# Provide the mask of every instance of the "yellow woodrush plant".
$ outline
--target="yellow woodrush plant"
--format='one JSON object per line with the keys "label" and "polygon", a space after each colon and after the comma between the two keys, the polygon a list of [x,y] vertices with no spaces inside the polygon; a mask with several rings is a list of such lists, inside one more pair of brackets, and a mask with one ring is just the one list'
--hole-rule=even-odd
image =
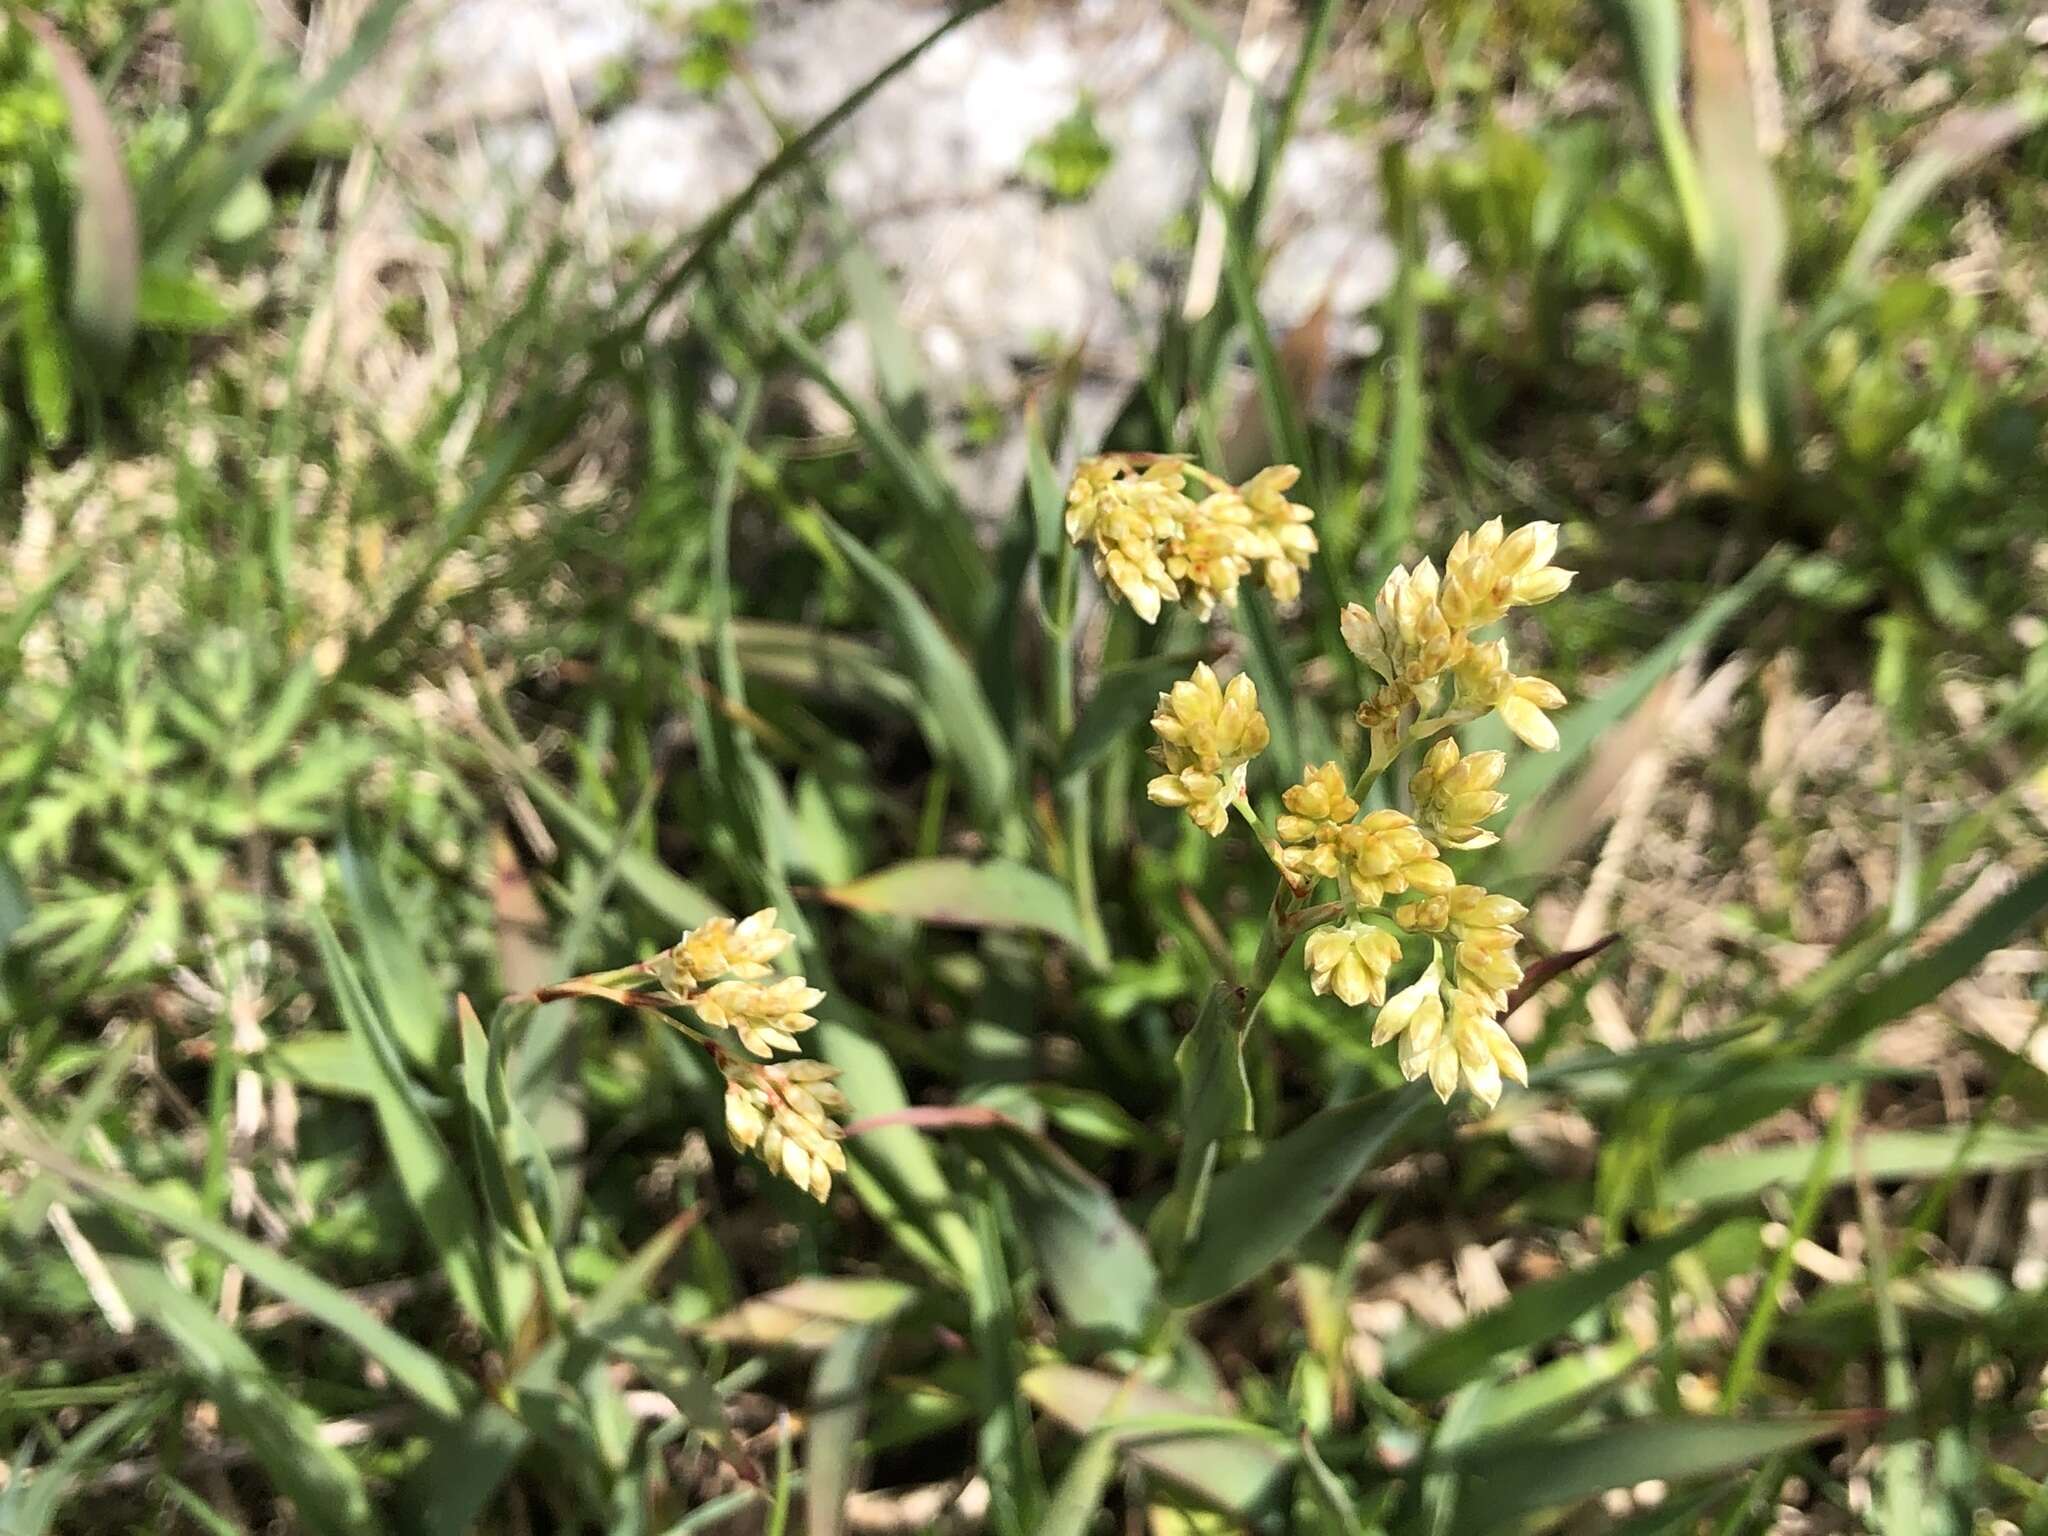
{"label": "yellow woodrush plant", "polygon": [[[1499,843],[1485,824],[1505,811],[1503,752],[1462,753],[1451,731],[1493,713],[1529,749],[1548,752],[1559,743],[1550,715],[1566,701],[1551,682],[1514,670],[1505,639],[1476,636],[1515,609],[1550,601],[1568,588],[1573,574],[1556,566],[1557,527],[1537,521],[1508,532],[1497,518],[1455,540],[1441,571],[1430,559],[1389,573],[1370,607],[1352,602],[1341,613],[1342,638],[1378,681],[1355,713],[1367,736],[1367,761],[1352,775],[1337,761],[1305,765],[1268,837],[1246,797],[1247,767],[1271,741],[1253,682],[1241,674],[1224,683],[1206,663],[1160,696],[1152,724],[1161,771],[1146,787],[1153,803],[1183,810],[1207,836],[1222,836],[1234,810],[1254,829],[1282,877],[1254,973],[1230,1010],[1241,1033],[1295,937],[1307,930],[1302,952],[1314,992],[1375,1013],[1373,1043],[1398,1042],[1399,1069],[1447,1102],[1460,1087],[1491,1109],[1507,1081],[1526,1082],[1526,1066],[1501,1021],[1523,971],[1518,956],[1522,904],[1459,880],[1446,857]],[[1180,457],[1129,455],[1087,461],[1069,488],[1067,530],[1076,543],[1092,546],[1099,575],[1149,623],[1174,599],[1205,620],[1257,569],[1276,596],[1298,597],[1299,573],[1316,547],[1310,511],[1283,498],[1299,476],[1290,465],[1264,470],[1239,492]],[[1366,806],[1370,789],[1412,747],[1422,754],[1408,782],[1414,812]],[[1389,998],[1389,979],[1415,949],[1427,953],[1421,977]],[[1336,886],[1334,902],[1311,904],[1324,882]],[[1199,502],[1186,491],[1191,480],[1209,491]]]}
{"label": "yellow woodrush plant", "polygon": [[838,1070],[813,1059],[773,1060],[778,1052],[793,1053],[801,1049],[797,1036],[818,1022],[809,1012],[826,994],[795,973],[767,981],[795,936],[777,925],[777,911],[769,907],[740,920],[718,917],[689,930],[675,945],[630,967],[573,978],[531,994],[532,1002],[588,997],[651,1012],[709,1054],[725,1080],[724,1117],[734,1149],[753,1152],[773,1171],[822,1202],[828,1198],[834,1175],[845,1172],[844,1132],[836,1118],[848,1104],[833,1082]]}

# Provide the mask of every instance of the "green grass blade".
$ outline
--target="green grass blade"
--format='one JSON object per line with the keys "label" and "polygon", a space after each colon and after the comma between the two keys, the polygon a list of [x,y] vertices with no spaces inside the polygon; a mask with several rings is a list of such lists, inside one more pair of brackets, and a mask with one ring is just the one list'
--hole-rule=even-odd
{"label": "green grass blade", "polygon": [[411,1064],[431,1071],[443,1061],[447,1039],[447,999],[435,981],[417,945],[400,920],[374,858],[367,851],[359,821],[342,840],[337,856],[341,890],[352,926],[361,941],[363,965],[391,1034]]}
{"label": "green grass blade", "polygon": [[924,720],[933,750],[960,777],[985,827],[1000,827],[1015,817],[1014,763],[1007,743],[968,662],[947,636],[915,589],[855,538],[821,515],[819,521],[831,540],[875,598],[882,621],[901,650],[901,661],[919,686],[926,702]]}
{"label": "green grass blade", "polygon": [[306,1527],[322,1536],[368,1536],[378,1528],[362,1476],[341,1451],[321,1440],[317,1417],[277,1378],[241,1336],[155,1266],[115,1259],[111,1263],[124,1296],[172,1343],[185,1366],[218,1409],[225,1430],[244,1443],[279,1491],[291,1499]]}
{"label": "green grass blade", "polygon": [[[2048,1161],[2048,1128],[1989,1125],[1977,1128],[1964,1123],[1935,1130],[1887,1132],[1864,1137],[1862,1145],[1870,1175],[1881,1183],[1940,1176],[1955,1166],[1973,1172],[2025,1167]],[[1664,1202],[1714,1204],[1748,1201],[1767,1188],[1797,1186],[1810,1177],[1816,1159],[1829,1158],[1828,1183],[1838,1186],[1851,1178],[1849,1169],[1832,1158],[1832,1150],[1824,1143],[1774,1147],[1734,1153],[1702,1153],[1679,1163],[1662,1182],[1658,1191]]]}
{"label": "green grass blade", "polygon": [[43,1536],[53,1525],[72,1489],[100,1449],[118,1441],[123,1435],[162,1408],[155,1396],[144,1396],[106,1410],[65,1441],[55,1456],[45,1466],[31,1467],[27,1462],[24,1443],[18,1441],[10,1457],[11,1479],[0,1493],[0,1529],[8,1536]]}
{"label": "green grass blade", "polygon": [[460,1168],[435,1124],[421,1111],[392,1029],[366,994],[360,977],[323,912],[315,905],[308,913],[342,1020],[375,1071],[372,1103],[394,1173],[427,1242],[437,1256],[460,1305],[496,1339],[507,1337],[495,1272],[476,1209],[462,1181]]}

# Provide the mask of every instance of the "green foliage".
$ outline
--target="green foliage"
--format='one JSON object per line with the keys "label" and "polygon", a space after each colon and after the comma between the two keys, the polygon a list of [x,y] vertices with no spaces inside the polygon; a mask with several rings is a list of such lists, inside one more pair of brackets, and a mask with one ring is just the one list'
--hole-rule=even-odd
{"label": "green foliage", "polygon": [[1089,197],[1113,164],[1115,151],[1096,123],[1092,102],[1084,96],[1070,112],[1028,148],[1021,167],[1022,177],[1057,202],[1080,202]]}
{"label": "green foliage", "polygon": [[[262,167],[333,147],[333,98],[396,11],[379,7],[327,75],[302,85],[253,6],[181,5],[194,99],[144,111],[127,52],[139,8],[45,7],[109,98],[141,212],[134,365],[114,422],[69,369],[105,295],[80,318],[72,225],[91,181],[47,60],[19,27],[0,46],[12,417],[94,451],[56,468],[18,458],[0,712],[0,1304],[9,1473],[0,1528],[624,1531],[845,1529],[860,1489],[972,1488],[1004,1536],[1169,1532],[1765,1529],[1783,1500],[1886,1533],[2040,1522],[2038,1275],[2018,1263],[2022,1181],[2048,1165],[2034,1038],[1991,1039],[1951,989],[2026,972],[2048,920],[2037,798],[2048,663],[2039,619],[2039,353],[2025,294],[1932,276],[1964,199],[2010,191],[2039,159],[2032,97],[1973,98],[1906,144],[1896,107],[1852,96],[1758,171],[1731,74],[1685,117],[1690,45],[1674,5],[1616,4],[1627,56],[1581,56],[1582,16],[1550,3],[1436,6],[1392,18],[1381,58],[1392,104],[1440,109],[1457,130],[1383,159],[1398,277],[1375,317],[1394,365],[1305,386],[1256,308],[1279,145],[1346,10],[1316,7],[1279,99],[1254,112],[1259,165],[1231,220],[1217,309],[1164,323],[1103,445],[1067,426],[1074,376],[1037,382],[1018,485],[968,486],[946,457],[890,280],[832,207],[815,158],[829,129],[918,55],[897,58],[734,199],[625,275],[459,294],[457,371],[401,430],[296,366],[335,211]],[[1864,688],[1899,757],[1876,787],[1808,786],[1818,811],[1763,778],[1756,690],[1738,690],[1703,754],[1686,921],[1714,928],[1718,968],[1705,982],[1664,967],[1664,924],[1559,968],[1515,1021],[1534,1085],[1479,1115],[1443,1111],[1263,947],[1272,869],[1142,800],[1155,693],[1201,658],[1236,650],[1298,759],[1359,748],[1359,676],[1332,635],[1391,563],[1493,515],[1558,517],[1580,583],[1527,618],[1573,703],[1558,751],[1510,770],[1522,823],[1470,866],[1565,929],[1592,884],[1598,811],[1690,680],[1735,655],[1794,654],[1829,689]],[[1302,605],[1246,601],[1240,635],[1102,616],[1067,541],[1059,467],[1099,448],[1280,444],[1319,514]],[[528,995],[550,980],[629,964],[721,913],[776,906],[856,1116],[841,1184],[818,1205],[727,1154],[716,1065],[645,1012]],[[1735,911],[1721,873],[1777,861],[1799,888],[1829,835],[1890,879],[1890,903]],[[1633,82],[1641,100],[1562,117],[1491,110],[1508,83],[1538,92],[1567,62]],[[1025,173],[1057,197],[1085,197],[1109,163],[1085,102]],[[737,66],[751,11],[694,11],[686,67],[709,90]],[[1786,215],[1782,263],[1727,236],[1774,177]],[[268,266],[261,231],[298,194],[307,287]],[[232,311],[212,283],[246,265],[277,277],[281,316]],[[828,343],[851,325],[876,358],[873,398],[833,374]],[[788,385],[826,389],[853,430],[820,437],[788,410]],[[1939,1066],[1893,1061],[1901,1020],[1959,1046]]]}

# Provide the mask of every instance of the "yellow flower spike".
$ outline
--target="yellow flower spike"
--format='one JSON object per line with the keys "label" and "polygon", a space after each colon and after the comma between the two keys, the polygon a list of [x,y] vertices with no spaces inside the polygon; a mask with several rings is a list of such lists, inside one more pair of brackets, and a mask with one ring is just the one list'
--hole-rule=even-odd
{"label": "yellow flower spike", "polygon": [[680,978],[700,986],[727,976],[745,980],[759,979],[771,974],[771,964],[793,941],[793,934],[776,927],[777,910],[768,907],[738,922],[728,917],[716,918],[689,931],[671,952]]}
{"label": "yellow flower spike", "polygon": [[1464,629],[1450,625],[1439,604],[1440,583],[1435,565],[1427,559],[1412,568],[1396,568],[1387,578],[1371,611],[1356,603],[1346,606],[1339,623],[1348,648],[1390,684],[1405,691],[1426,709],[1435,706],[1437,679],[1462,661],[1468,644]]}
{"label": "yellow flower spike", "polygon": [[1285,493],[1300,479],[1300,470],[1294,465],[1277,465],[1262,470],[1242,488],[1242,496],[1251,513],[1254,541],[1246,550],[1248,557],[1261,563],[1261,575],[1272,597],[1286,605],[1299,600],[1301,571],[1307,569],[1320,543],[1310,524],[1314,515],[1309,507],[1289,501]]}
{"label": "yellow flower spike", "polygon": [[1184,586],[1187,603],[1199,620],[1207,621],[1219,601],[1232,608],[1237,604],[1239,583],[1254,569],[1246,548],[1251,540],[1251,511],[1234,492],[1216,492],[1193,505],[1183,522],[1183,532],[1167,545],[1163,561],[1168,574]]}
{"label": "yellow flower spike", "polygon": [[1564,707],[1566,697],[1554,684],[1534,675],[1516,675],[1510,670],[1505,642],[1497,640],[1472,646],[1457,670],[1457,702],[1461,711],[1475,717],[1492,709],[1524,744],[1537,751],[1554,751],[1559,743],[1558,731],[1546,712]]}
{"label": "yellow flower spike", "polygon": [[1311,976],[1311,986],[1316,995],[1334,995],[1352,1007],[1384,1003],[1389,973],[1400,957],[1400,942],[1383,930],[1361,922],[1325,925],[1310,934],[1304,944],[1304,963]]}
{"label": "yellow flower spike", "polygon": [[1421,1039],[1425,1050],[1435,1042],[1443,1023],[1442,985],[1443,979],[1440,959],[1434,959],[1419,979],[1390,998],[1377,1017],[1371,1042],[1376,1048],[1398,1037],[1403,1038],[1403,1055],[1408,1054],[1411,1040]]}
{"label": "yellow flower spike", "polygon": [[837,1072],[822,1063],[801,1060],[772,1066],[726,1057],[721,1062],[727,1077],[725,1112],[729,1137],[737,1150],[755,1152],[771,1171],[797,1185],[822,1203],[828,1197],[833,1174],[846,1171],[842,1128],[830,1119],[828,1110],[845,1108],[845,1099],[828,1081]]}
{"label": "yellow flower spike", "polygon": [[1404,812],[1385,808],[1341,828],[1337,840],[1352,899],[1362,907],[1378,907],[1387,896],[1413,889],[1425,895],[1447,894],[1456,883],[1452,870],[1437,857],[1437,850]]}
{"label": "yellow flower spike", "polygon": [[1408,1081],[1426,1077],[1441,1101],[1447,1102],[1461,1083],[1489,1110],[1498,1102],[1504,1077],[1526,1084],[1526,1068],[1518,1050],[1498,1020],[1499,1008],[1489,996],[1466,981],[1445,985],[1440,967],[1434,962],[1423,978],[1391,999],[1382,1013],[1373,1043],[1400,1037],[1399,1066]]}
{"label": "yellow flower spike", "polygon": [[802,976],[788,976],[768,985],[742,980],[721,981],[704,992],[685,999],[707,1026],[731,1029],[745,1051],[759,1057],[770,1057],[778,1050],[794,1052],[800,1048],[794,1036],[818,1022],[805,1011],[824,999],[824,992],[808,985]]}
{"label": "yellow flower spike", "polygon": [[1527,915],[1527,907],[1512,898],[1492,893],[1477,885],[1459,884],[1445,899],[1445,923],[1456,935],[1467,936],[1477,930],[1509,929]]}
{"label": "yellow flower spike", "polygon": [[1178,459],[1162,459],[1141,469],[1122,455],[1106,455],[1083,461],[1070,485],[1065,520],[1068,536],[1074,544],[1092,543],[1096,575],[1124,598],[1145,623],[1156,623],[1163,602],[1178,600],[1180,592],[1164,556],[1171,542],[1180,538],[1195,505],[1186,492],[1186,466]]}
{"label": "yellow flower spike", "polygon": [[1461,757],[1457,743],[1446,735],[1433,745],[1409,785],[1421,823],[1442,846],[1463,851],[1495,845],[1499,836],[1478,824],[1503,810],[1508,798],[1494,789],[1505,771],[1505,753],[1484,750]]}
{"label": "yellow flower spike", "polygon": [[1148,782],[1147,795],[1154,803],[1186,810],[1196,825],[1213,837],[1223,832],[1231,804],[1243,795],[1247,764],[1268,746],[1271,731],[1258,707],[1256,686],[1242,673],[1225,687],[1206,663],[1200,663],[1191,676],[1160,695],[1152,726],[1160,741],[1154,752],[1166,772]]}
{"label": "yellow flower spike", "polygon": [[1445,616],[1454,627],[1475,628],[1494,622],[1514,607],[1536,605],[1551,600],[1567,589],[1576,573],[1553,567],[1559,529],[1553,522],[1532,522],[1505,536],[1502,520],[1495,517],[1473,533],[1460,535],[1446,561],[1441,601]]}
{"label": "yellow flower spike", "polygon": [[1520,934],[1512,928],[1476,928],[1467,930],[1457,943],[1454,953],[1461,983],[1486,997],[1497,1011],[1505,1006],[1508,994],[1521,982],[1524,972],[1515,956]]}
{"label": "yellow flower spike", "polygon": [[1342,769],[1333,761],[1304,769],[1301,782],[1282,793],[1286,813],[1277,818],[1275,829],[1279,842],[1286,845],[1280,852],[1281,867],[1294,876],[1337,877],[1341,864],[1341,828],[1358,812],[1357,802],[1351,798]]}

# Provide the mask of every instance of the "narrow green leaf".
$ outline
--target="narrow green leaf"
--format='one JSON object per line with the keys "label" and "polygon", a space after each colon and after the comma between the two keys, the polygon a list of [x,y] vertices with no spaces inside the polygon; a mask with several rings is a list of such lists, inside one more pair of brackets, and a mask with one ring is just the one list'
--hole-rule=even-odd
{"label": "narrow green leaf", "polygon": [[804,1496],[807,1536],[838,1536],[844,1527],[845,1506],[857,1483],[859,1438],[866,1418],[867,1394],[887,1331],[885,1319],[848,1328],[822,1350],[813,1372],[810,1391],[811,1416],[808,1434]]}
{"label": "narrow green leaf", "polygon": [[753,1462],[734,1428],[714,1380],[675,1321],[659,1306],[641,1303],[589,1329],[590,1339],[606,1352],[637,1368],[651,1385],[674,1401],[687,1421],[721,1457],[737,1467],[752,1470]]}
{"label": "narrow green leaf", "polygon": [[[2048,1129],[1994,1125],[1959,1124],[1937,1130],[1886,1132],[1862,1137],[1862,1154],[1873,1180],[1884,1182],[1938,1176],[1954,1167],[1973,1172],[2025,1167],[2048,1160]],[[1679,1163],[1658,1187],[1661,1198],[1668,1203],[1698,1202],[1705,1204],[1747,1201],[1769,1187],[1799,1185],[1808,1177],[1815,1160],[1830,1150],[1824,1143],[1780,1146],[1734,1153],[1700,1154]],[[1830,1171],[1828,1182],[1837,1186],[1851,1179],[1851,1167],[1845,1158]]]}
{"label": "narrow green leaf", "polygon": [[[741,670],[751,679],[778,685],[822,702],[869,708],[881,707],[911,716],[919,706],[919,695],[911,682],[887,663],[878,649],[862,640],[815,627],[758,619],[732,618],[726,627]],[[684,646],[706,646],[712,642],[712,624],[697,615],[648,614],[645,622]]]}
{"label": "narrow green leaf", "polygon": [[431,974],[415,940],[399,918],[374,859],[366,851],[359,822],[355,817],[338,850],[340,885],[350,921],[362,943],[363,964],[385,1020],[408,1061],[430,1070],[442,1060],[447,1034],[447,1000]]}
{"label": "narrow green leaf", "polygon": [[1677,668],[1689,653],[1703,645],[1775,580],[1784,563],[1775,554],[1760,561],[1738,583],[1716,596],[1603,692],[1570,708],[1557,719],[1561,746],[1552,753],[1515,753],[1500,787],[1517,806],[1527,807],[1565,777],[1618,722],[1639,706],[1659,680]]}
{"label": "narrow green leaf", "polygon": [[1725,317],[1732,353],[1735,422],[1738,448],[1749,465],[1761,465],[1772,451],[1772,407],[1766,353],[1775,336],[1787,248],[1785,216],[1775,174],[1758,143],[1751,88],[1741,49],[1703,0],[1688,0],[1689,36],[1693,75],[1692,126],[1705,204],[1711,221],[1711,238],[1704,258],[1709,290]]}
{"label": "narrow green leaf", "polygon": [[77,1162],[40,1139],[0,1125],[0,1144],[100,1203],[119,1208],[194,1241],[243,1269],[253,1281],[303,1308],[315,1320],[349,1340],[386,1371],[394,1383],[431,1412],[450,1419],[458,1417],[474,1394],[469,1384],[433,1356],[388,1327],[343,1292],[263,1245],[190,1209],[184,1202],[165,1198],[138,1185]]}
{"label": "narrow green leaf", "polygon": [[496,1278],[475,1207],[459,1178],[458,1166],[434,1123],[420,1110],[393,1031],[370,999],[324,913],[316,906],[309,908],[310,922],[344,1023],[375,1070],[372,1103],[394,1173],[462,1308],[495,1338],[507,1337]]}
{"label": "narrow green leaf", "polygon": [[1069,891],[1049,876],[1003,859],[976,863],[950,857],[907,861],[820,893],[826,899],[847,909],[944,926],[996,929],[1027,929],[1045,933],[1084,950],[1086,938]]}
{"label": "narrow green leaf", "polygon": [[79,202],[74,220],[70,300],[72,317],[81,335],[92,343],[95,360],[111,373],[125,358],[132,339],[137,313],[140,276],[140,241],[134,196],[114,124],[83,61],[46,18],[28,7],[13,7],[10,14],[32,33],[45,50],[68,115],[79,162]]}
{"label": "narrow green leaf", "polygon": [[1669,1233],[1633,1245],[1582,1268],[1523,1288],[1502,1304],[1476,1314],[1455,1327],[1432,1334],[1392,1366],[1392,1380],[1405,1397],[1440,1397],[1480,1375],[1501,1354],[1535,1347],[1565,1335],[1575,1321],[1636,1280],[1667,1263],[1704,1239],[1729,1218],[1728,1213],[1708,1213]]}
{"label": "narrow green leaf", "polygon": [[1423,1100],[1423,1084],[1409,1084],[1406,1088],[1357,1100],[1319,1113],[1251,1159],[1223,1173],[1215,1181],[1202,1229],[1165,1286],[1165,1299],[1174,1306],[1194,1306],[1223,1295],[1286,1257],[1348,1190]]}
{"label": "narrow green leaf", "polygon": [[1509,1442],[1494,1438],[1468,1447],[1452,1460],[1467,1480],[1459,1503],[1465,1514],[1461,1529],[1497,1531],[1513,1516],[1529,1511],[1564,1506],[1603,1491],[1654,1479],[1671,1483],[1726,1473],[1774,1454],[1846,1433],[1858,1421],[1853,1415],[1812,1415],[1774,1419],[1646,1419],[1606,1425],[1594,1432]]}
{"label": "narrow green leaf", "polygon": [[2048,912],[2048,865],[2029,874],[1983,908],[1964,928],[1930,953],[1884,975],[1856,997],[1823,1030],[1815,1049],[1830,1053],[1840,1051],[1878,1027],[1930,1003],[1977,968],[1987,956]]}
{"label": "narrow green leaf", "polygon": [[1143,658],[1104,670],[1062,748],[1055,776],[1064,779],[1086,772],[1134,729],[1150,719],[1160,693],[1189,675],[1200,657],[1192,652]]}
{"label": "narrow green leaf", "polygon": [[876,599],[880,618],[901,651],[900,660],[918,684],[925,701],[923,723],[934,752],[959,775],[985,826],[996,827],[1014,816],[1013,763],[1009,748],[969,663],[951,641],[913,587],[873,553],[829,519],[818,519],[832,541]]}
{"label": "narrow green leaf", "polygon": [[822,1349],[850,1328],[878,1322],[897,1314],[916,1294],[909,1287],[887,1279],[810,1277],[750,1298],[730,1311],[699,1326],[697,1331],[707,1338],[726,1343],[740,1343],[760,1347]]}
{"label": "narrow green leaf", "polygon": [[1943,116],[1887,185],[1872,208],[1843,263],[1839,285],[1844,291],[1864,286],[1898,233],[1943,181],[1995,153],[2048,121],[2048,92],[2032,90],[1992,107],[1955,107]]}
{"label": "narrow green leaf", "polygon": [[1116,1468],[1117,1445],[1113,1432],[1104,1430],[1086,1436],[1062,1474],[1038,1526],[1036,1536],[1088,1536]]}
{"label": "narrow green leaf", "polygon": [[321,1440],[317,1417],[272,1373],[247,1342],[202,1303],[154,1266],[120,1259],[110,1261],[122,1291],[133,1306],[170,1340],[183,1362],[218,1409],[225,1429],[244,1444],[281,1493],[289,1497],[310,1529],[326,1536],[365,1536],[378,1529],[361,1475],[340,1450]]}
{"label": "narrow green leaf", "polygon": [[[1124,1455],[1187,1489],[1217,1509],[1240,1518],[1252,1517],[1271,1507],[1295,1457],[1262,1426],[1246,1423],[1239,1432],[1209,1406],[1142,1382],[1059,1362],[1032,1367],[1022,1378],[1021,1388],[1032,1403],[1074,1432],[1085,1436],[1112,1430]],[[1191,1420],[1185,1428],[1170,1432],[1148,1425],[1148,1421]]]}
{"label": "narrow green leaf", "polygon": [[31,1467],[25,1457],[26,1446],[18,1440],[10,1459],[12,1476],[4,1489],[0,1489],[0,1529],[8,1536],[46,1536],[74,1486],[101,1448],[116,1442],[145,1419],[161,1410],[162,1402],[152,1394],[107,1409],[63,1443],[57,1454],[44,1466]]}

